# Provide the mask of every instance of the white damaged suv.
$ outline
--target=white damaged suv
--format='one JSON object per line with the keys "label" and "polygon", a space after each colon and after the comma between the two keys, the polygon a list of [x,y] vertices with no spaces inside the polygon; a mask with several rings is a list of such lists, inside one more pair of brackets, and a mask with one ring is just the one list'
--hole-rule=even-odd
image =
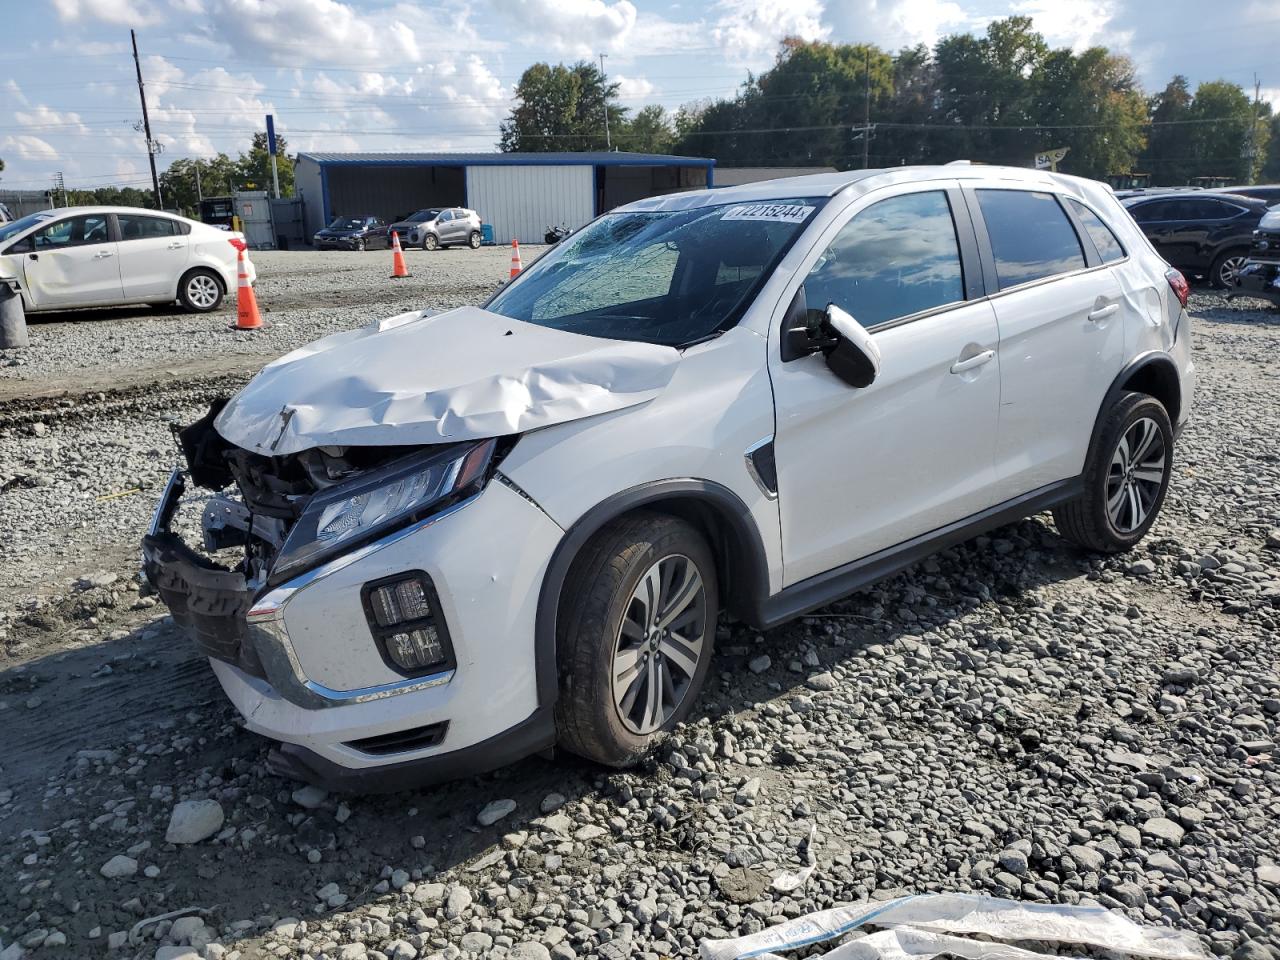
{"label": "white damaged suv", "polygon": [[[146,576],[194,638],[249,728],[277,741],[276,769],[335,788],[386,789],[475,773],[557,745],[608,765],[630,763],[694,709],[722,612],[762,629],[785,622],[978,532],[1051,508],[1060,534],[1091,551],[1125,551],[1145,535],[1160,510],[1194,386],[1186,282],[1160,258],[1105,185],[1048,172],[957,165],[829,174],[646,199],[598,217],[478,307],[408,314],[327,338],[281,358],[180,436],[188,465],[171,479],[144,542]],[[169,528],[189,484],[205,488],[202,552],[185,545]]]}

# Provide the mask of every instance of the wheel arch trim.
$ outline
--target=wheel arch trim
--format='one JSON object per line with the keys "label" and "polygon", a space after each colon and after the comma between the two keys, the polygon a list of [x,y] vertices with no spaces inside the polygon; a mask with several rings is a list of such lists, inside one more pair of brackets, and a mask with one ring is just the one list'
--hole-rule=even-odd
{"label": "wheel arch trim", "polygon": [[718,570],[723,587],[727,585],[726,607],[735,614],[752,620],[760,597],[768,594],[768,564],[762,535],[746,504],[730,489],[713,481],[694,478],[678,478],[648,482],[615,494],[586,511],[569,528],[552,555],[539,592],[535,626],[535,669],[539,710],[555,704],[559,691],[556,639],[559,602],[570,567],[586,543],[609,522],[636,509],[683,505],[710,511],[729,543],[710,545],[720,565],[727,559],[734,565],[732,570]]}
{"label": "wheel arch trim", "polygon": [[[1166,408],[1170,421],[1175,427],[1181,414],[1182,400],[1182,384],[1176,361],[1165,351],[1153,350],[1139,355],[1131,360],[1118,374],[1109,388],[1097,413],[1091,438],[1097,436],[1098,428],[1107,412],[1129,388],[1128,384],[1138,375],[1144,374],[1158,376],[1173,393],[1174,409]],[[1155,398],[1164,402],[1163,398],[1156,396]]]}

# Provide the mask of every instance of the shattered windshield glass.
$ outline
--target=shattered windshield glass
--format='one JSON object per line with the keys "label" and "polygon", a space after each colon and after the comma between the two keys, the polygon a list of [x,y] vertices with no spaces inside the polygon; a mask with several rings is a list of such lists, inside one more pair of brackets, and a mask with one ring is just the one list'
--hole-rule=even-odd
{"label": "shattered windshield glass", "polygon": [[703,340],[732,326],[825,198],[802,198],[753,203],[731,203],[680,210],[629,212],[603,215],[544,256],[485,305],[487,310],[529,323],[597,337],[681,346]]}

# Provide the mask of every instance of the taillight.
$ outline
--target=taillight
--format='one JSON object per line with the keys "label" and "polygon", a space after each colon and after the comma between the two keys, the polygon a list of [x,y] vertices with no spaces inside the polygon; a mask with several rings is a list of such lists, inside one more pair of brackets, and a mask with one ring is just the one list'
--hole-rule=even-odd
{"label": "taillight", "polygon": [[1178,270],[1171,267],[1166,272],[1165,277],[1182,307],[1186,308],[1188,303],[1190,290],[1188,282],[1182,273]]}
{"label": "taillight", "polygon": [[228,238],[228,242],[239,252],[243,252],[247,250],[247,242],[242,238]]}

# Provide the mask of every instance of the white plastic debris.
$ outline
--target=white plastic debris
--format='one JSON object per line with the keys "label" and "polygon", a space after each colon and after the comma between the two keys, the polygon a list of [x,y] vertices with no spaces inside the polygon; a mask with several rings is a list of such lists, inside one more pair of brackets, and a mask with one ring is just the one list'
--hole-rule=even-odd
{"label": "white plastic debris", "polygon": [[703,941],[699,947],[702,960],[745,960],[749,958],[774,958],[780,952],[831,940],[867,925],[891,928],[842,945],[825,954],[826,960],[922,960],[944,954],[971,960],[1036,960],[1056,956],[1000,943],[965,939],[962,935],[977,935],[1003,941],[1039,941],[1101,948],[1115,953],[1166,960],[1205,960],[1209,956],[1195,936],[1170,929],[1135,924],[1122,914],[1101,907],[1026,903],[970,894],[934,894],[903,897],[886,901],[851,904],[803,916],[741,938]]}
{"label": "white plastic debris", "polygon": [[225,439],[243,448],[269,455],[286,455],[317,446],[419,445],[503,436],[629,407],[653,399],[669,384],[681,355],[673,347],[592,337],[513,320],[470,306],[434,315],[422,312],[400,315],[357,330],[335,334],[298,349],[268,364],[219,414],[214,426]]}
{"label": "white plastic debris", "polygon": [[815,848],[817,840],[817,830],[815,824],[811,826],[809,835],[805,843],[805,859],[806,865],[797,872],[784,871],[772,880],[772,888],[775,892],[784,893],[790,893],[806,884],[817,866]]}

